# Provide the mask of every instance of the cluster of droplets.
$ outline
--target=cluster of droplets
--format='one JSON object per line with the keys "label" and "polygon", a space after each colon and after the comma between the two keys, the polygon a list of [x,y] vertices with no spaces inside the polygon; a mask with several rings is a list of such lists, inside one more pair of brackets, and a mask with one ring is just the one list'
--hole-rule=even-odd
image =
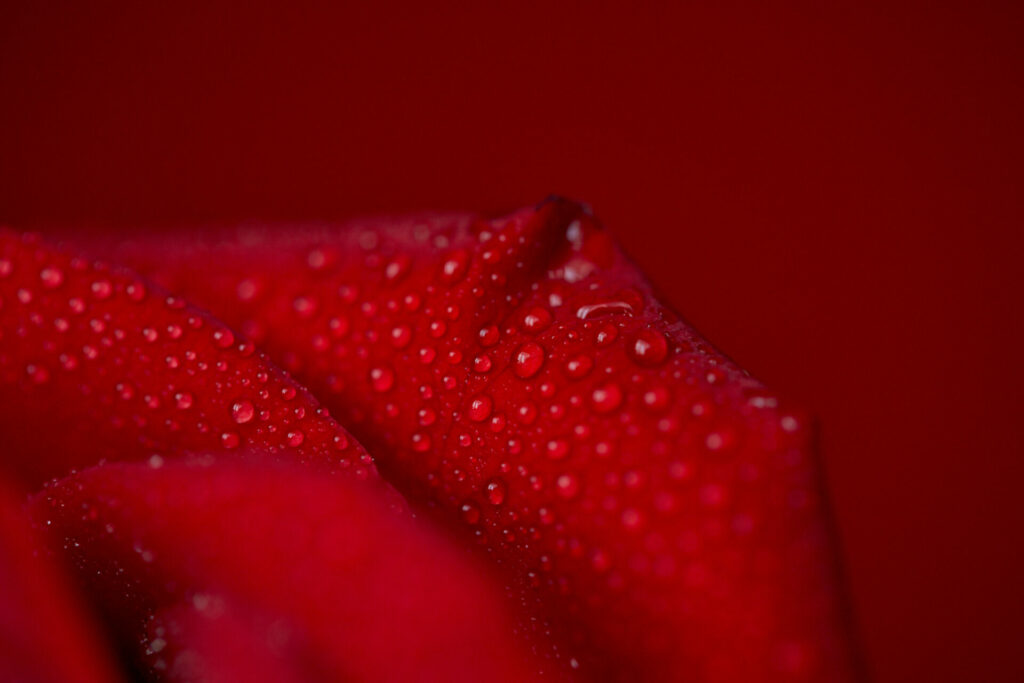
{"label": "cluster of droplets", "polygon": [[[305,446],[295,457],[353,469],[363,477],[370,472],[368,456],[353,453],[349,438],[309,396],[301,395],[286,377],[270,367],[249,341],[239,340],[229,328],[213,323],[191,309],[178,297],[152,294],[141,280],[98,263],[68,257],[16,237],[6,239],[0,266],[0,301],[11,290],[19,306],[0,308],[5,333],[0,336],[0,397],[14,409],[13,394],[29,390],[25,419],[30,424],[58,419],[74,434],[99,430],[94,441],[102,457],[129,457],[161,448],[194,450],[255,448],[280,453]],[[42,448],[49,437],[36,440]]]}

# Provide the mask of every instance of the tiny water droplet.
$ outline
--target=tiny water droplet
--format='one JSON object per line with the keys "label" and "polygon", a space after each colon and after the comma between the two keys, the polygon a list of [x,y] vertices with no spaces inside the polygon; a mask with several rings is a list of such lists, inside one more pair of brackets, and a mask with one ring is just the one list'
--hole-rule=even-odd
{"label": "tiny water droplet", "polygon": [[54,289],[60,286],[64,280],[64,274],[59,268],[51,266],[42,269],[40,272],[40,278],[44,287],[48,289]]}
{"label": "tiny water droplet", "polygon": [[214,331],[212,336],[216,345],[221,348],[226,348],[230,346],[234,343],[234,335],[228,328],[222,328]]}
{"label": "tiny water droplet", "polygon": [[101,300],[109,298],[113,292],[113,288],[111,284],[108,280],[100,280],[92,282],[91,286],[91,292],[96,298]]}
{"label": "tiny water droplet", "polygon": [[371,386],[374,391],[381,393],[389,391],[394,386],[395,376],[393,370],[385,366],[380,366],[371,369],[369,374]]}
{"label": "tiny water droplet", "polygon": [[591,403],[594,410],[599,413],[607,413],[615,410],[622,404],[623,398],[623,393],[619,385],[610,382],[594,389],[591,396]]}
{"label": "tiny water droplet", "polygon": [[479,507],[474,501],[465,501],[460,508],[460,512],[463,520],[470,525],[474,525],[478,523],[481,516],[481,512]]}
{"label": "tiny water droplet", "polygon": [[507,492],[507,486],[503,480],[495,478],[488,481],[485,488],[487,498],[490,503],[495,506],[500,505],[504,502]]}

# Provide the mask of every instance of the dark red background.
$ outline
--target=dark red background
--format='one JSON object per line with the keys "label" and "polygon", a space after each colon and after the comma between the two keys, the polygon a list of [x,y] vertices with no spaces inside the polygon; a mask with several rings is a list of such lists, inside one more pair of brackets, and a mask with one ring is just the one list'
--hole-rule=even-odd
{"label": "dark red background", "polygon": [[557,192],[589,201],[674,304],[714,342],[767,382],[804,402],[821,417],[823,450],[863,641],[877,682],[1023,680],[1022,439],[1021,212],[1024,13],[996,5],[801,8],[642,9],[598,3],[474,10],[377,4],[361,9],[275,9],[252,3],[169,10],[84,3],[46,9],[6,3],[0,11],[0,220],[16,224],[101,223],[124,227],[227,218],[327,218],[419,208],[507,209]]}

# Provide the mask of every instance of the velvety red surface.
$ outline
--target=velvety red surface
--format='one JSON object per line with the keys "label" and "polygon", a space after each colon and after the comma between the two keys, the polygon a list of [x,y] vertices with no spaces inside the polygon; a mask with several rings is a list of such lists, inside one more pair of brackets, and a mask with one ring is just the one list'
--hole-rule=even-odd
{"label": "velvety red surface", "polygon": [[503,209],[528,204],[553,191],[589,201],[674,306],[710,339],[765,382],[809,407],[821,419],[821,443],[863,640],[876,680],[1014,680],[1024,672],[1013,652],[1023,599],[1019,550],[1021,458],[1020,276],[1021,84],[1021,11],[992,4],[951,10],[932,7],[653,9],[593,7],[588,3],[506,10],[408,7],[387,3],[360,10],[275,9],[224,4],[169,11],[91,5],[0,9],[0,220],[20,225],[105,223],[130,232],[139,226],[225,218],[315,218],[423,208]]}

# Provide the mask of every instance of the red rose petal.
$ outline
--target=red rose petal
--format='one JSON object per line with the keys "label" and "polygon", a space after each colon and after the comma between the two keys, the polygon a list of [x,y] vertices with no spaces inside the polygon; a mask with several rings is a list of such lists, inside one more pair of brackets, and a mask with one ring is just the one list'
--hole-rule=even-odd
{"label": "red rose petal", "polygon": [[249,333],[279,362],[306,382],[371,449],[385,474],[415,500],[438,507],[480,541],[515,577],[527,603],[571,635],[583,673],[601,677],[723,681],[848,680],[852,677],[848,643],[807,418],[722,356],[652,295],[650,287],[585,210],[558,200],[493,222],[462,216],[412,218],[391,223],[370,221],[336,228],[253,230],[207,236],[197,243],[154,239],[113,252]]}
{"label": "red rose petal", "polygon": [[[475,562],[422,524],[395,512],[357,485],[287,466],[221,462],[211,466],[172,460],[157,469],[144,464],[117,463],[91,469],[56,483],[34,499],[32,514],[54,539],[61,541],[87,589],[104,608],[126,642],[137,639],[142,624],[156,612],[157,620],[143,646],[144,659],[157,671],[185,671],[191,662],[205,673],[197,677],[179,676],[171,680],[249,679],[245,673],[255,661],[304,680],[532,681],[539,665],[508,626],[513,623],[501,592],[481,575]],[[248,665],[242,652],[249,646],[258,648]]]}
{"label": "red rose petal", "polygon": [[359,445],[327,415],[312,396],[223,323],[158,290],[131,273],[54,250],[31,236],[0,230],[0,424],[7,453],[3,465],[33,484],[103,460],[143,460],[155,453],[225,453],[254,447],[292,459],[351,471],[363,479],[376,473],[371,461]]}
{"label": "red rose petal", "polygon": [[15,495],[5,483],[0,481],[0,614],[0,680],[29,683],[108,683],[121,679],[110,659],[111,651],[93,624],[82,600],[74,593],[65,576],[45,556],[43,549],[15,501]]}

